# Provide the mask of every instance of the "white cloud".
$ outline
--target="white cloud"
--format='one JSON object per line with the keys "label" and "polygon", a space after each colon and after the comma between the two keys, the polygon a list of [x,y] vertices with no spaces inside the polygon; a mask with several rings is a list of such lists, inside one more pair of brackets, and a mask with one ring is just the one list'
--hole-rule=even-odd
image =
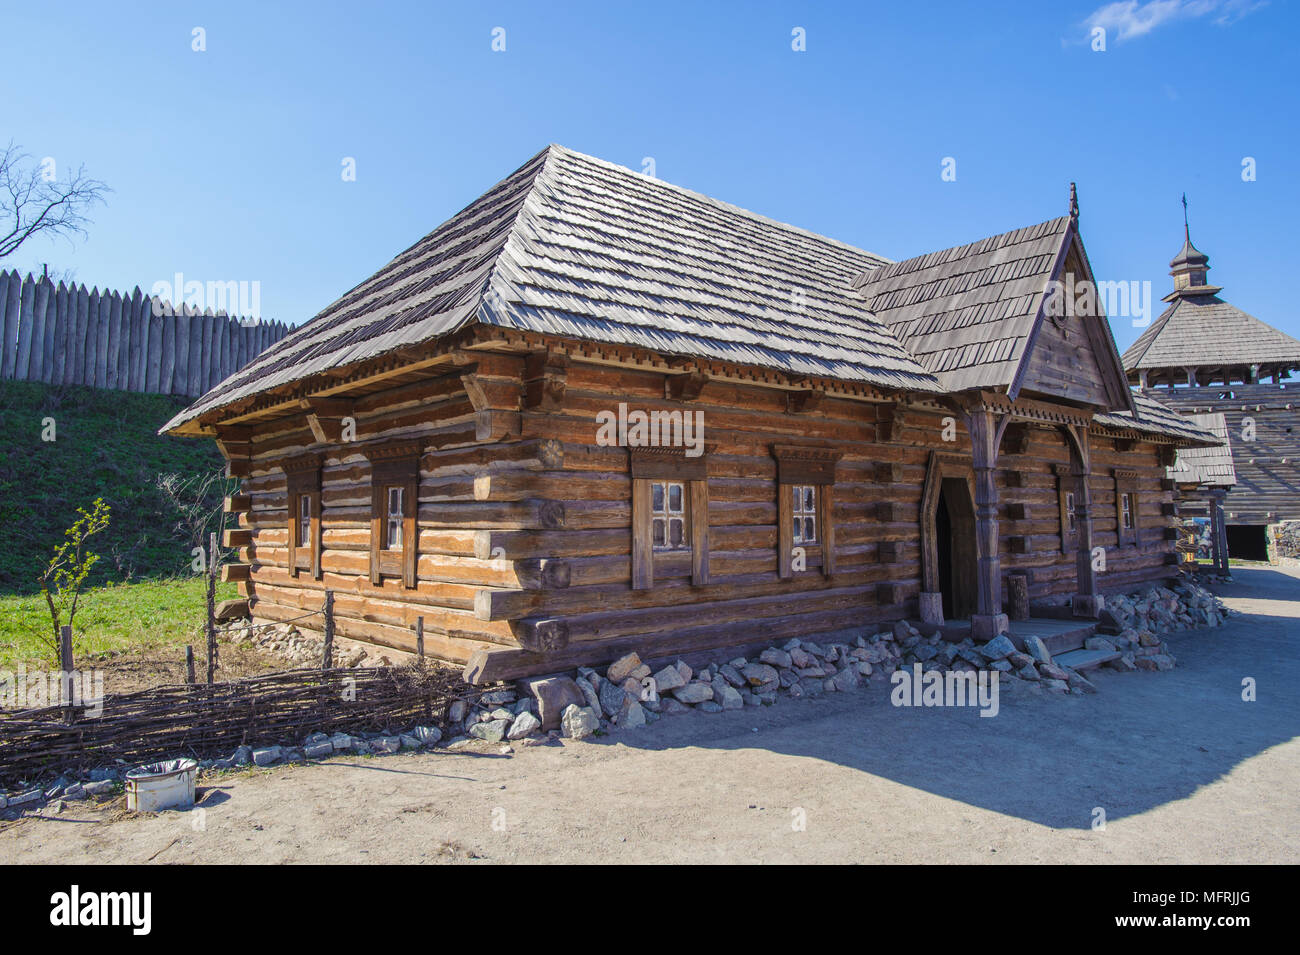
{"label": "white cloud", "polygon": [[1090,35],[1094,29],[1100,27],[1120,41],[1132,39],[1146,35],[1161,25],[1181,19],[1194,19],[1208,16],[1218,25],[1227,26],[1266,4],[1267,0],[1148,0],[1144,3],[1134,0],[1119,0],[1096,9],[1085,21],[1086,32]]}

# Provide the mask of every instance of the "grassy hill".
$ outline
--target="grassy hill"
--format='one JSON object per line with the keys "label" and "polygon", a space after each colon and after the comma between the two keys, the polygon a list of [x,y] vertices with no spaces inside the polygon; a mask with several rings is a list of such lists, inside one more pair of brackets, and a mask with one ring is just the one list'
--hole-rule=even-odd
{"label": "grassy hill", "polygon": [[[110,528],[90,540],[90,549],[101,556],[88,583],[92,585],[190,573],[192,535],[182,525],[183,513],[176,500],[158,487],[159,476],[173,473],[193,482],[220,469],[223,461],[211,441],[158,436],[157,429],[187,403],[185,399],[72,386],[53,387],[31,382],[5,381],[0,382],[0,593],[30,594],[40,589],[37,580],[54,547],[77,516],[77,507],[88,508],[100,496],[112,507]],[[203,498],[208,509],[219,505],[223,487],[216,481]],[[53,419],[55,441],[43,440],[44,419]],[[196,488],[183,487],[178,498],[197,504]]]}

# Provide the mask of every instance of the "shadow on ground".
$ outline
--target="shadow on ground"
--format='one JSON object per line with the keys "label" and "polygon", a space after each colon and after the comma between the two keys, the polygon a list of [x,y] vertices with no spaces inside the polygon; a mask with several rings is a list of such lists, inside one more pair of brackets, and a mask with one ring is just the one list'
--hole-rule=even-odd
{"label": "shadow on ground", "polygon": [[[1179,666],[1166,673],[1097,673],[1098,695],[1062,697],[1033,694],[1020,685],[1001,694],[999,714],[982,718],[974,708],[896,708],[889,703],[888,683],[877,681],[855,692],[715,715],[663,718],[648,729],[618,731],[596,744],[654,751],[689,747],[720,750],[764,749],[776,753],[838,764],[964,803],[1056,828],[1090,829],[1096,806],[1112,821],[1182,799],[1229,774],[1246,760],[1300,734],[1300,700],[1293,690],[1300,676],[1300,572],[1242,568],[1220,591],[1230,607],[1242,611],[1219,629],[1172,634],[1168,640]],[[1242,701],[1244,679],[1255,680],[1257,702]]]}

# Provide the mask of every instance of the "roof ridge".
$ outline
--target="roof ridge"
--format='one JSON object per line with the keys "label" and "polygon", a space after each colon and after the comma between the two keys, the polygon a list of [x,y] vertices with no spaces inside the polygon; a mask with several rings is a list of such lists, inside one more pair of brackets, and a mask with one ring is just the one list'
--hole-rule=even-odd
{"label": "roof ridge", "polygon": [[877,253],[809,229],[765,216],[748,209],[658,177],[647,175],[629,167],[566,147],[561,144],[551,143],[544,152],[558,152],[620,173],[633,175],[657,186],[704,202],[763,225],[772,226],[831,244],[852,252],[878,259],[884,264],[892,264],[893,260]]}
{"label": "roof ridge", "polygon": [[886,266],[863,273],[859,280],[859,288],[878,280],[911,271],[917,271],[970,256],[984,254],[998,248],[1030,241],[1035,241],[1055,232],[1063,232],[1070,222],[1070,217],[1065,215],[1009,230],[967,242],[923,253],[893,262]]}

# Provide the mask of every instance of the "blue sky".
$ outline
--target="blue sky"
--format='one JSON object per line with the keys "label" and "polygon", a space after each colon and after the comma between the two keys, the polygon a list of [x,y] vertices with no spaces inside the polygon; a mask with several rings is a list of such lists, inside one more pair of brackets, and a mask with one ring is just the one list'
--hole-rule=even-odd
{"label": "blue sky", "polygon": [[[1211,278],[1233,303],[1300,338],[1300,317],[1283,292],[1292,273],[1300,173],[1297,143],[1296,12],[1285,0],[1168,0],[1066,3],[414,3],[9,5],[0,51],[6,64],[0,130],[34,157],[54,156],[60,176],[79,164],[115,189],[82,240],[30,243],[0,266],[72,272],[78,282],[112,288],[149,287],[180,272],[190,279],[259,282],[262,316],[303,322],[552,141],[640,170],[649,155],[658,177],[896,259],[957,244],[1063,214],[1070,180],[1078,181],[1084,239],[1099,279],[1150,280],[1157,298],[1171,287],[1166,265],[1182,243],[1180,193],[1188,193],[1193,241],[1211,257]],[[1118,320],[1114,330],[1121,349],[1139,332]],[[1106,28],[1106,51],[1091,49],[1089,29]],[[956,159],[956,181],[941,180],[943,157]],[[343,157],[356,159],[356,181],[341,178]],[[1256,181],[1242,181],[1243,157],[1255,159]],[[491,50],[495,27],[505,29],[505,51]],[[205,30],[206,51],[191,49],[195,27]],[[794,28],[805,30],[806,51],[792,50]]]}

